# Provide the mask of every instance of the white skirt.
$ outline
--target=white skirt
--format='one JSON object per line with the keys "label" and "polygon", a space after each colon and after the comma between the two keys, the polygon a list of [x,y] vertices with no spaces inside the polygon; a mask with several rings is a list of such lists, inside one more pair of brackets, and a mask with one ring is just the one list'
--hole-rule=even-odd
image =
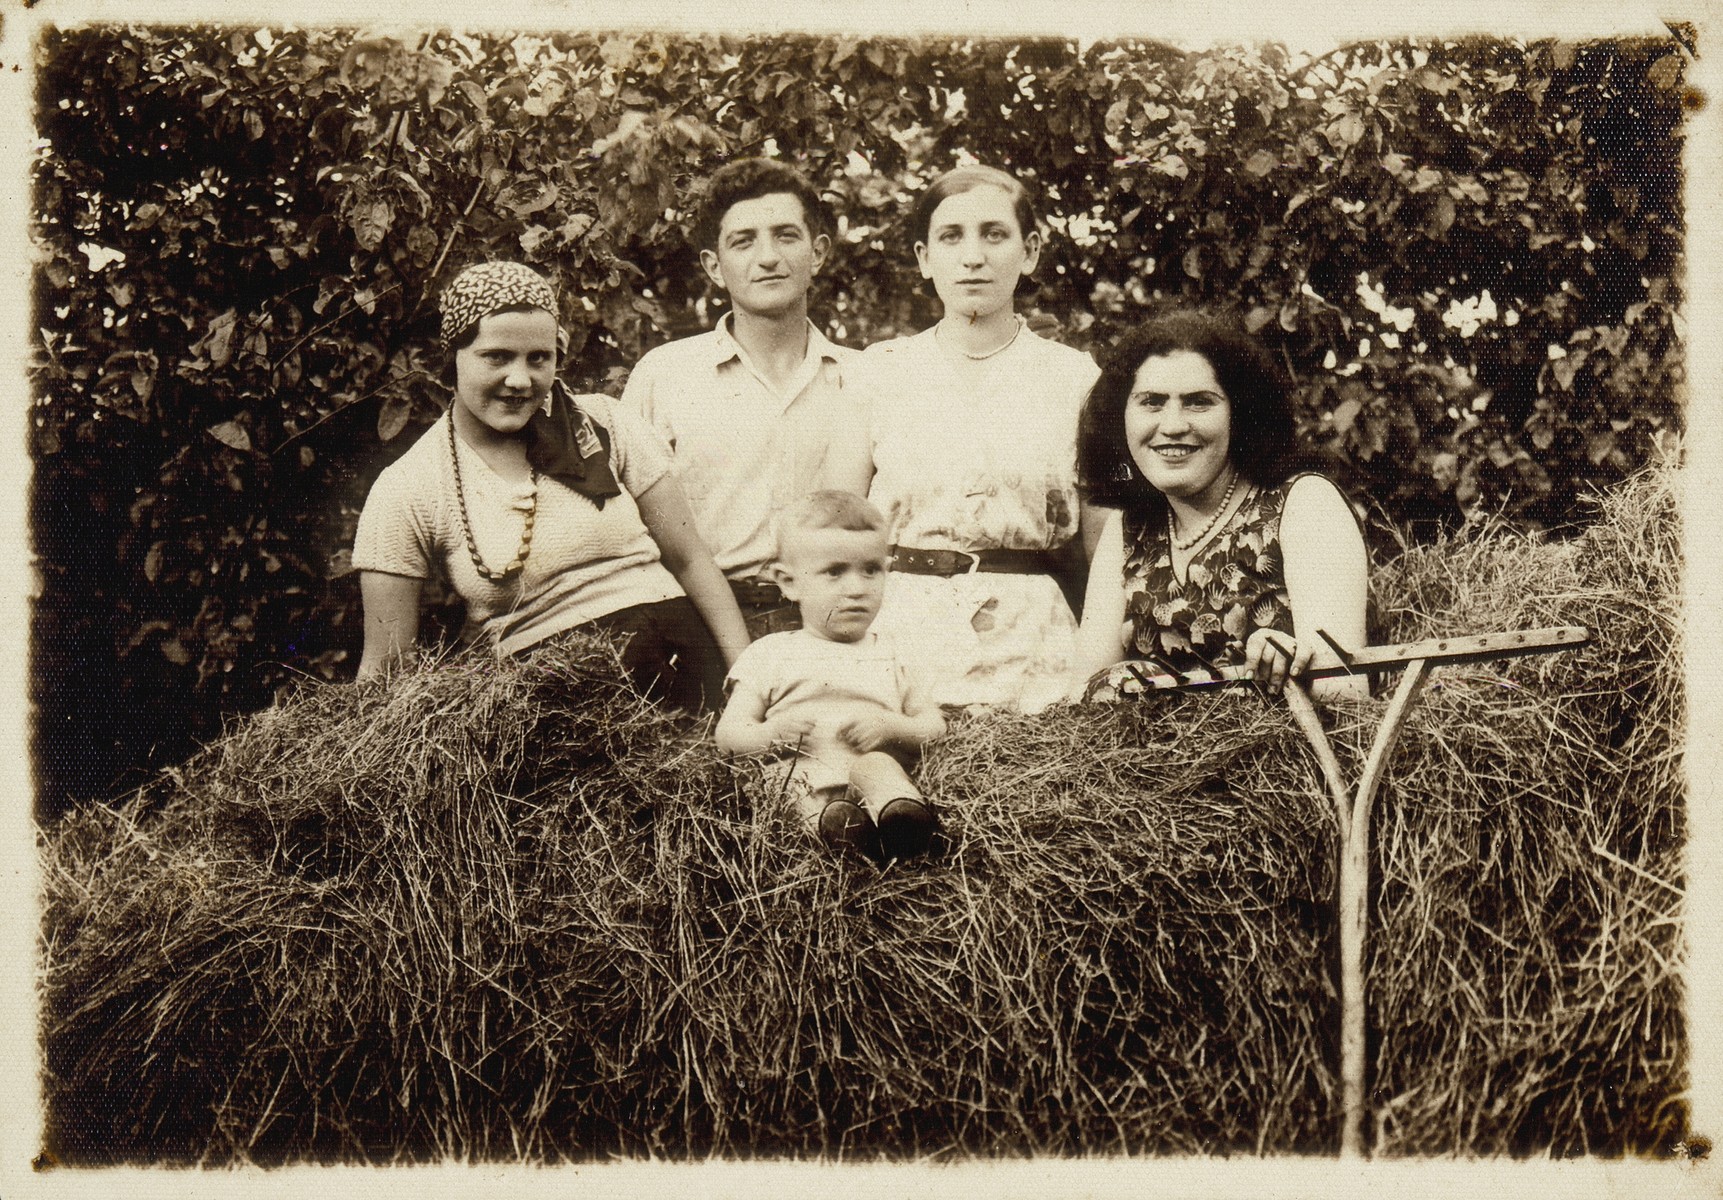
{"label": "white skirt", "polygon": [[944,577],[891,572],[875,628],[897,640],[902,658],[933,701],[943,705],[990,705],[1037,712],[1060,699],[1067,689],[1074,650],[1075,618],[1056,581],[1050,575],[978,573]]}

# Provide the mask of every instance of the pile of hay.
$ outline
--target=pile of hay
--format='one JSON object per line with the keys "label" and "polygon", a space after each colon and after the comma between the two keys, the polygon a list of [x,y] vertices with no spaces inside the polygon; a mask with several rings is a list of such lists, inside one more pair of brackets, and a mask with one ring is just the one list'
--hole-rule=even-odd
{"label": "pile of hay", "polygon": [[[930,1156],[1098,1152],[1331,1151],[1339,1144],[1331,813],[1306,745],[1281,706],[1252,693],[1161,696],[1139,704],[961,720],[926,759],[922,780],[943,806],[949,842],[929,859],[880,871],[824,856],[760,788],[757,770],[727,765],[691,730],[631,698],[608,648],[595,642],[508,666],[468,659],[426,668],[392,686],[317,687],[254,719],[124,807],[76,813],[45,834],[45,1027],[50,1150],[66,1161],[662,1155]],[[1679,858],[1684,826],[1674,513],[1666,477],[1648,476],[1612,496],[1598,526],[1567,545],[1496,536],[1411,552],[1378,577],[1386,640],[1557,623],[1588,624],[1598,639],[1582,651],[1439,671],[1408,726],[1379,804],[1371,964],[1371,1142],[1377,1154],[1665,1150],[1684,1131]],[[1334,715],[1336,747],[1354,773],[1381,705]]]}
{"label": "pile of hay", "polygon": [[1600,520],[1579,539],[1554,545],[1505,534],[1424,548],[1405,555],[1384,575],[1377,597],[1389,619],[1384,641],[1475,631],[1576,623],[1592,630],[1593,642],[1582,650],[1519,660],[1508,669],[1448,668],[1434,673],[1403,744],[1373,834],[1377,880],[1370,976],[1376,1146],[1389,1153],[1668,1153],[1685,1129],[1685,1033],[1681,977],[1686,787],[1681,759],[1687,722],[1680,631],[1680,539],[1670,472],[1643,474],[1601,500]]}

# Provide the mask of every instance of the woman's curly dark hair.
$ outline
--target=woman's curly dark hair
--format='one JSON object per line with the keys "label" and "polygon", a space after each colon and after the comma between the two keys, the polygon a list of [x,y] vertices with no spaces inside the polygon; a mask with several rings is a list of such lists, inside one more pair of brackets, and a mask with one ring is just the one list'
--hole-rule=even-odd
{"label": "woman's curly dark hair", "polygon": [[1290,477],[1296,445],[1292,410],[1286,382],[1265,349],[1233,320],[1208,311],[1183,308],[1154,316],[1124,336],[1102,359],[1102,371],[1083,404],[1078,426],[1077,467],[1079,492],[1091,503],[1126,510],[1148,518],[1164,512],[1166,501],[1135,465],[1125,438],[1123,414],[1139,368],[1146,359],[1182,351],[1197,352],[1208,361],[1231,406],[1229,458],[1245,480],[1262,487],[1275,486]]}

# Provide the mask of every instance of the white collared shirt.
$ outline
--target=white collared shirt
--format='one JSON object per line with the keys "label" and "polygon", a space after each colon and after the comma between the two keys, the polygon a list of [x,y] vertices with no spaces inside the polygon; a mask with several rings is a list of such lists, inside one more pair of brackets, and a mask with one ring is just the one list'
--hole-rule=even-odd
{"label": "white collared shirt", "polygon": [[806,359],[783,389],[772,387],[731,334],[728,313],[714,330],[657,347],[641,358],[630,377],[622,398],[652,424],[672,448],[676,473],[694,513],[697,530],[726,577],[754,577],[775,556],[775,513],[807,492],[830,487],[855,486],[856,464],[867,462],[869,419],[863,392],[845,381],[858,353],[833,343],[809,322]]}

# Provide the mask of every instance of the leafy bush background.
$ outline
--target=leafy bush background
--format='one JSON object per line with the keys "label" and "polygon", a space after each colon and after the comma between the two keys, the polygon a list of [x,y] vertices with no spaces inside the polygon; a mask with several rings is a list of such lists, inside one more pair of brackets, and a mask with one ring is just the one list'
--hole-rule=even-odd
{"label": "leafy bush background", "polygon": [[1273,46],[1185,53],[1159,44],[630,35],[364,37],[351,31],[91,27],[45,33],[39,45],[37,189],[32,516],[43,588],[33,627],[40,816],[120,786],[218,732],[223,715],[260,706],[293,677],[350,674],[360,638],[357,585],[344,559],[369,481],[441,407],[431,316],[437,285],[467,262],[500,255],[532,261],[559,283],[577,386],[614,391],[639,353],[717,316],[686,240],[689,189],[728,156],[766,152],[797,159],[832,196],[841,234],[814,301],[816,319],[852,346],[922,327],[934,318],[897,220],[916,190],[966,152],[1037,182],[1053,237],[1025,306],[1072,345],[1100,346],[1162,296],[1234,305],[1276,349],[1298,385],[1300,422],[1343,482],[1414,538],[1491,513],[1554,527],[1576,518],[1575,497],[1636,467],[1680,425],[1681,133],[1685,50],[1672,41],[1367,43],[1303,61]]}

